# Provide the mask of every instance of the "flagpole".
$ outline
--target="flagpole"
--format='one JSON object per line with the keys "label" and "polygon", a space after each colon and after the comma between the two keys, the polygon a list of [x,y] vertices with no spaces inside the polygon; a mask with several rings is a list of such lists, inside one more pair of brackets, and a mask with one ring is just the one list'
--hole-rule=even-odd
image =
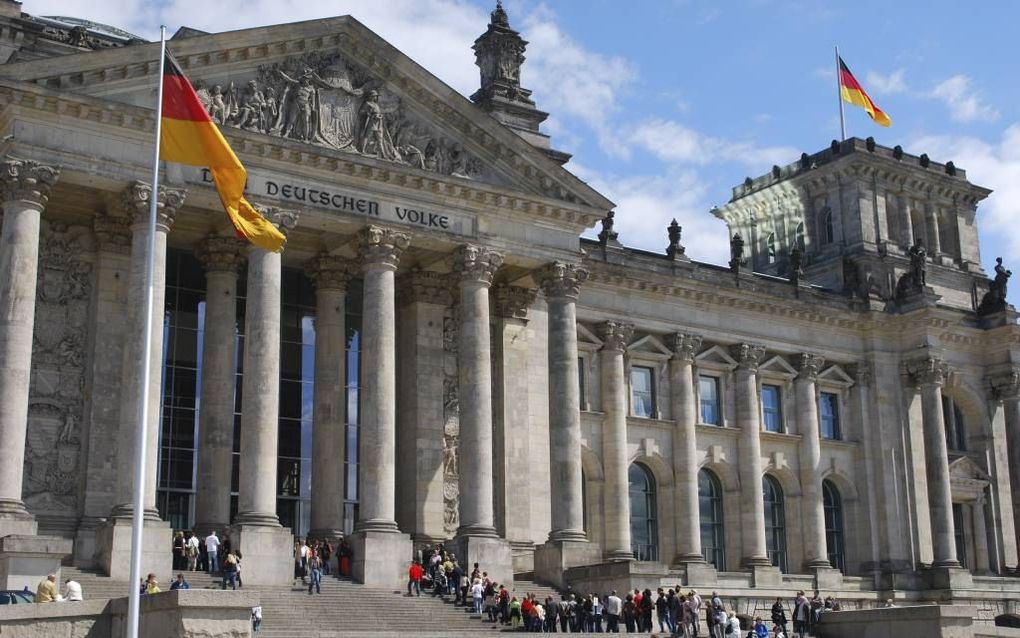
{"label": "flagpole", "polygon": [[161,24],[160,33],[159,64],[155,118],[155,141],[154,145],[146,256],[145,295],[142,313],[143,320],[142,382],[136,430],[134,490],[132,509],[132,538],[127,629],[127,638],[138,638],[139,624],[141,566],[144,514],[144,501],[146,489],[146,457],[150,390],[153,331],[154,281],[157,211],[159,187],[159,166],[164,66],[166,45],[166,27]]}
{"label": "flagpole", "polygon": [[840,125],[841,133],[841,141],[845,141],[847,135],[846,130],[843,99],[842,98],[842,88],[841,73],[840,58],[837,45],[835,48],[835,63],[837,86],[837,94],[839,106]]}

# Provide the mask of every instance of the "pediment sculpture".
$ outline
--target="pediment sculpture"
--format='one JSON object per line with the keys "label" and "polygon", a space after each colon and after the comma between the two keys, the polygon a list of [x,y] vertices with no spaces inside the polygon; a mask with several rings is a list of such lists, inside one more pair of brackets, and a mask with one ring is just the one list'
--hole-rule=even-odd
{"label": "pediment sculpture", "polygon": [[447,138],[409,110],[400,97],[388,89],[384,83],[337,54],[315,52],[276,63],[259,66],[253,78],[213,84],[196,80],[195,87],[201,101],[217,124],[289,139],[402,164],[446,175],[487,181],[485,164],[466,152],[458,141]]}

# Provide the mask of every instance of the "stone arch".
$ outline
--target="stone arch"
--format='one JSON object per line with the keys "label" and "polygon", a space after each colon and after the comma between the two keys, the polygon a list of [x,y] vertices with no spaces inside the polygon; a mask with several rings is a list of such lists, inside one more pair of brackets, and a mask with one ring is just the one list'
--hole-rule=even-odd
{"label": "stone arch", "polygon": [[844,504],[855,503],[859,500],[859,493],[853,481],[837,470],[830,468],[822,473],[821,480],[827,480],[833,483],[837,489]]}
{"label": "stone arch", "polygon": [[650,470],[659,488],[671,488],[673,484],[673,474],[671,464],[666,461],[661,455],[654,453],[652,455],[639,453],[629,460],[629,464],[639,463]]}
{"label": "stone arch", "polygon": [[949,397],[960,409],[965,421],[965,431],[968,445],[972,439],[991,436],[991,423],[986,402],[983,400],[984,390],[959,375],[953,374],[948,382],[942,388],[943,395]]}
{"label": "stone arch", "polygon": [[712,472],[720,483],[724,494],[738,491],[740,487],[737,469],[733,464],[709,459],[701,464],[698,469],[706,469]]}
{"label": "stone arch", "polygon": [[801,489],[800,482],[795,472],[785,465],[781,467],[777,467],[773,464],[769,464],[763,473],[763,477],[768,474],[778,481],[783,491],[786,498],[789,499],[801,496]]}
{"label": "stone arch", "polygon": [[585,475],[586,480],[591,481],[598,481],[600,482],[604,480],[604,473],[601,461],[592,449],[585,445],[581,445],[581,452],[582,471]]}

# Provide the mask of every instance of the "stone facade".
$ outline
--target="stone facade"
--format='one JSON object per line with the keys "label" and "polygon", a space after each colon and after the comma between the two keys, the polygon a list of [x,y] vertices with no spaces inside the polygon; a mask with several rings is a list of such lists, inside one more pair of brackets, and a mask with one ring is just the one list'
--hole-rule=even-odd
{"label": "stone facade", "polygon": [[[1016,595],[1020,509],[1020,353],[1015,311],[1005,301],[1009,272],[999,263],[992,281],[983,272],[973,219],[986,190],[969,182],[964,170],[853,138],[745,183],[715,213],[731,226],[733,259],[728,269],[689,260],[676,222],[663,232],[663,254],[631,250],[613,229],[613,204],[569,173],[538,128],[544,117],[518,79],[526,45],[500,5],[476,46],[482,86],[469,102],[349,17],[185,38],[174,43],[175,54],[249,170],[248,197],[287,234],[286,250],[276,254],[236,244],[205,171],[170,164],[156,194],[144,183],[151,144],[155,43],[15,51],[0,68],[5,145],[0,305],[0,535],[47,533],[74,539],[74,562],[123,573],[141,370],[137,332],[147,319],[181,349],[170,307],[186,294],[203,311],[188,365],[203,377],[176,376],[182,352],[157,344],[152,391],[169,397],[147,415],[146,535],[156,542],[145,555],[158,566],[169,523],[206,530],[230,526],[247,559],[246,582],[287,582],[291,536],[349,537],[355,548],[354,575],[367,583],[398,585],[415,544],[445,541],[507,580],[514,571],[581,588],[687,585],[740,593],[749,613],[789,590],[823,587],[860,608],[892,596],[975,603],[985,619]],[[158,197],[157,279],[171,266],[154,317],[140,317],[138,283],[145,261],[142,209]],[[180,434],[168,414],[188,401],[172,379],[189,379],[194,426]],[[173,483],[181,448],[200,479]],[[289,395],[290,373],[302,379],[308,400]],[[310,290],[310,301],[283,303],[294,287]],[[577,239],[602,220],[600,242]],[[14,28],[28,20],[0,14]]]}

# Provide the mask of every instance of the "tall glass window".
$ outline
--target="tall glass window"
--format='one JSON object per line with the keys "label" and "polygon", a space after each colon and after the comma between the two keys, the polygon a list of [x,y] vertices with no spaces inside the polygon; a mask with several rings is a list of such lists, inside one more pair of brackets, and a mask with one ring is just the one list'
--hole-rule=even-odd
{"label": "tall glass window", "polygon": [[777,250],[775,233],[770,233],[766,240],[766,256],[768,265],[775,264],[777,259]]}
{"label": "tall glass window", "polygon": [[761,394],[762,400],[764,424],[766,431],[779,433],[783,432],[782,401],[781,388],[775,385],[763,384]]}
{"label": "tall glass window", "polygon": [[830,564],[841,571],[845,572],[844,514],[841,496],[835,485],[830,480],[824,480],[822,484],[826,542],[828,559]]}
{"label": "tall glass window", "polygon": [[803,252],[805,249],[804,223],[800,222],[797,226],[795,232],[795,246]]}
{"label": "tall glass window", "polygon": [[360,354],[362,322],[362,289],[360,281],[349,284],[346,305],[346,330],[347,334],[346,371],[346,435],[345,455],[344,534],[351,534],[358,517],[359,487],[358,479],[359,459],[360,387]]}
{"label": "tall glass window", "polygon": [[832,210],[827,207],[823,211],[820,220],[820,239],[822,244],[831,244],[835,242],[834,229]]}
{"label": "tall glass window", "polygon": [[584,358],[578,357],[577,361],[578,367],[579,401],[582,410],[586,410],[588,405],[585,372]]}
{"label": "tall glass window", "polygon": [[842,439],[838,400],[838,394],[826,392],[821,392],[819,396],[819,414],[821,437],[825,439],[838,440]]}
{"label": "tall glass window", "polygon": [[706,424],[717,425],[722,425],[720,403],[719,380],[715,377],[699,375],[699,392],[700,412],[701,422]]}
{"label": "tall glass window", "polygon": [[952,503],[952,512],[954,524],[954,538],[958,560],[964,568],[970,568],[967,547],[967,541],[964,523],[966,519],[964,515],[964,505],[960,503]]}
{"label": "tall glass window", "polygon": [[658,538],[656,488],[653,475],[643,464],[635,463],[630,466],[629,475],[630,518],[632,545],[632,550],[638,561],[658,561]]}
{"label": "tall glass window", "polygon": [[633,366],[631,370],[632,414],[638,417],[652,418],[655,414],[654,407],[655,403],[654,380],[653,370],[649,367]]}
{"label": "tall glass window", "polygon": [[763,493],[765,517],[765,528],[767,551],[771,564],[778,567],[785,573],[787,569],[785,526],[784,496],[781,487],[776,479],[766,474],[763,478]]}
{"label": "tall glass window", "polygon": [[700,528],[702,551],[705,560],[719,570],[724,570],[724,548],[722,488],[718,479],[710,470],[702,469],[698,475],[699,510],[700,518]]}

